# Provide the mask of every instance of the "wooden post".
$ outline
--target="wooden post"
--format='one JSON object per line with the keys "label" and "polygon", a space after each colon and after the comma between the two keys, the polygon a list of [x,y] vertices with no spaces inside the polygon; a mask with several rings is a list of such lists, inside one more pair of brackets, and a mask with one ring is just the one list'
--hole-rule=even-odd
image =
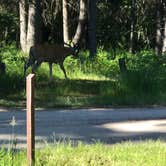
{"label": "wooden post", "polygon": [[27,102],[26,100],[27,114],[26,121],[27,135],[27,158],[30,166],[32,166],[35,160],[35,132],[34,113],[35,115],[34,110],[34,84],[35,74],[29,74],[26,79],[26,94]]}

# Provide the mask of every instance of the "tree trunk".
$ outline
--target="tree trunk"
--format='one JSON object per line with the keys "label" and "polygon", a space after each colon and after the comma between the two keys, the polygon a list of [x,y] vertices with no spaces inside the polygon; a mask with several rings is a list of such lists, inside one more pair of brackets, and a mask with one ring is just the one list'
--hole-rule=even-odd
{"label": "tree trunk", "polygon": [[136,23],[135,19],[136,20],[135,16],[136,18],[135,14],[136,6],[135,2],[136,4],[136,0],[131,0],[131,17],[130,15],[131,19],[130,34],[130,44],[129,51],[130,53],[134,53],[134,42],[135,34],[134,36],[135,32],[135,21]]}
{"label": "tree trunk", "polygon": [[96,53],[96,0],[89,0],[89,16],[88,23],[89,21],[88,25],[88,29],[89,45],[90,57],[94,57]]}
{"label": "tree trunk", "polygon": [[40,1],[38,0],[34,0],[33,2],[29,4],[28,22],[27,39],[27,45],[26,49],[28,53],[30,48],[30,47],[36,44],[41,42],[42,38],[41,29],[41,16],[39,11],[40,7]]}
{"label": "tree trunk", "polygon": [[163,2],[163,22],[164,20],[163,29],[163,42],[162,49],[162,53],[166,53],[166,2]]}
{"label": "tree trunk", "polygon": [[19,7],[20,23],[20,46],[23,51],[26,52],[26,47],[27,31],[27,11],[28,13],[27,8],[27,0],[20,0],[19,3]]}
{"label": "tree trunk", "polygon": [[126,73],[127,71],[126,61],[125,58],[120,58],[119,60],[119,64],[120,72],[122,73]]}
{"label": "tree trunk", "polygon": [[30,47],[35,44],[35,13],[36,15],[35,10],[35,4],[29,4],[29,8],[28,19],[28,24],[27,39],[27,45],[26,50],[29,51]]}
{"label": "tree trunk", "polygon": [[82,34],[86,19],[86,10],[87,0],[80,0],[80,6],[79,17],[79,21],[77,27],[76,32],[73,38],[72,42],[75,44],[79,42],[81,38]]}
{"label": "tree trunk", "polygon": [[63,0],[62,3],[63,17],[63,39],[64,43],[68,43],[69,39],[69,34],[68,19],[68,15],[67,4],[67,0]]}
{"label": "tree trunk", "polygon": [[35,43],[42,43],[43,42],[42,37],[42,28],[43,24],[42,11],[41,2],[40,1],[42,0],[35,0],[35,8],[36,6],[35,15]]}
{"label": "tree trunk", "polygon": [[156,44],[155,49],[156,55],[160,56],[159,55],[161,54],[162,50],[162,4],[161,0],[157,0],[156,5]]}

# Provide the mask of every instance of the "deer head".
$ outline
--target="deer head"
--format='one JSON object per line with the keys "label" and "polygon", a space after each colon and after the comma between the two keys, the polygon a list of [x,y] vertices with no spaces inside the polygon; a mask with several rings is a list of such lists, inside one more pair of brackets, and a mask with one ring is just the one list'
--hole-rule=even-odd
{"label": "deer head", "polygon": [[74,57],[78,57],[78,54],[80,49],[79,44],[73,44],[73,47],[72,44],[64,43],[64,46],[69,47],[71,49],[71,53]]}

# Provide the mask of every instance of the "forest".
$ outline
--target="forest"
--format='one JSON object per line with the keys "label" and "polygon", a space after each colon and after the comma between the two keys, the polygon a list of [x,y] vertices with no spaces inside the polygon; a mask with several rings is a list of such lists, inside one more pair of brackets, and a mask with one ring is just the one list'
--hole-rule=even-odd
{"label": "forest", "polygon": [[25,77],[34,70],[36,74],[35,102],[37,107],[99,107],[122,106],[151,106],[158,105],[162,106],[166,104],[166,14],[166,2],[163,0],[65,0],[0,0],[0,99],[0,106],[9,107],[25,107]]}

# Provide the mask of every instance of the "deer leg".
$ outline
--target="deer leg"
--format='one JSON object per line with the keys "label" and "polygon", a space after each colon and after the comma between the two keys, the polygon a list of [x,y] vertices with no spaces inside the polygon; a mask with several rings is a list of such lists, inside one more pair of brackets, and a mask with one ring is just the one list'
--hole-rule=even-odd
{"label": "deer leg", "polygon": [[25,62],[24,67],[24,78],[26,74],[26,71],[29,67],[34,65],[35,61],[36,60],[32,57],[34,56],[29,55],[31,56],[29,57],[28,61]]}
{"label": "deer leg", "polygon": [[60,65],[60,67],[62,70],[64,74],[66,79],[68,79],[67,76],[65,69],[63,65],[63,63],[58,64]]}
{"label": "deer leg", "polygon": [[26,74],[26,70],[32,65],[29,60],[26,62],[25,61],[24,68],[24,78]]}
{"label": "deer leg", "polygon": [[50,75],[50,83],[52,80],[52,63],[49,63]]}
{"label": "deer leg", "polygon": [[36,63],[32,65],[32,73],[35,73],[36,69],[41,65],[41,62],[37,61]]}

